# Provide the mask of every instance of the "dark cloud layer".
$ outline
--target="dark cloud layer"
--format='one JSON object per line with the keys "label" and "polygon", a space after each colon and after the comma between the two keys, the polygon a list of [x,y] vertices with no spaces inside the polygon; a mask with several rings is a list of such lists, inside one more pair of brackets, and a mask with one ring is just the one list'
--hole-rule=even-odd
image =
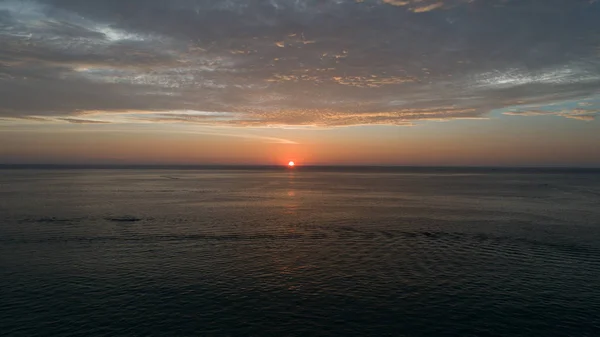
{"label": "dark cloud layer", "polygon": [[[409,124],[414,121],[481,117],[496,109],[505,109],[512,114],[549,114],[589,120],[597,114],[600,90],[600,3],[584,0],[217,0],[2,0],[0,10],[0,117],[51,116],[73,123],[95,122],[77,115],[96,115],[112,122],[111,115],[134,119],[240,125],[310,125],[333,126],[364,124]],[[588,104],[560,113],[545,107],[572,100],[588,100]]]}

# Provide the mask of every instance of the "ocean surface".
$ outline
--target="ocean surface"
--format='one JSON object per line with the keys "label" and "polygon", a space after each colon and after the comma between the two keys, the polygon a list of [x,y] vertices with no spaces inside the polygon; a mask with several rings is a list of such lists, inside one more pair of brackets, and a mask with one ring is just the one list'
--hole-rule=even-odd
{"label": "ocean surface", "polygon": [[600,336],[600,174],[591,172],[462,170],[298,170],[54,169],[0,169],[0,336]]}

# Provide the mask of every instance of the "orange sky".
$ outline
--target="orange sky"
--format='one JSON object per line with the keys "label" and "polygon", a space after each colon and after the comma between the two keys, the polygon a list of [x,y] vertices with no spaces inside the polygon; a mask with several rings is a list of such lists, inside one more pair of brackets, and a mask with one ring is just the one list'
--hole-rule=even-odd
{"label": "orange sky", "polygon": [[350,127],[324,129],[264,128],[260,129],[238,128],[214,128],[184,125],[163,125],[158,133],[155,127],[119,130],[105,125],[57,125],[53,127],[17,127],[3,129],[0,135],[0,157],[3,163],[79,163],[112,164],[265,164],[285,165],[291,159],[299,165],[473,165],[528,166],[532,165],[553,166],[598,166],[600,162],[600,147],[591,144],[600,144],[597,122],[585,122],[554,117],[527,117],[503,116],[495,120],[482,120],[439,122],[428,122],[410,127],[384,126]]}

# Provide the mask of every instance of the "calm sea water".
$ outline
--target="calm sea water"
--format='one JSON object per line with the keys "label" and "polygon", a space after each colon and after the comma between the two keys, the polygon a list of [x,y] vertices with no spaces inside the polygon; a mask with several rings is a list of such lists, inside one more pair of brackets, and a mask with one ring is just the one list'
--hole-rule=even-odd
{"label": "calm sea water", "polygon": [[0,170],[0,335],[8,336],[462,336],[600,336],[600,175],[579,173],[501,172],[382,172],[195,170]]}

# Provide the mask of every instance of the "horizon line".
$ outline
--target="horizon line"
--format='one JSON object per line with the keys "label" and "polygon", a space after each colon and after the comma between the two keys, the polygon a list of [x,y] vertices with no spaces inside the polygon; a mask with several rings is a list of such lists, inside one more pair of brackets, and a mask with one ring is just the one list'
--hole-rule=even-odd
{"label": "horizon line", "polygon": [[75,164],[51,164],[37,163],[33,164],[13,163],[0,164],[0,169],[203,169],[207,170],[214,169],[230,169],[234,170],[253,169],[274,169],[290,171],[309,169],[412,169],[420,170],[427,169],[435,169],[496,170],[569,170],[592,171],[600,170],[600,166],[540,165],[433,165],[419,165],[347,164],[326,164],[297,165],[293,168],[289,168],[287,165],[267,164],[83,164],[79,163]]}

